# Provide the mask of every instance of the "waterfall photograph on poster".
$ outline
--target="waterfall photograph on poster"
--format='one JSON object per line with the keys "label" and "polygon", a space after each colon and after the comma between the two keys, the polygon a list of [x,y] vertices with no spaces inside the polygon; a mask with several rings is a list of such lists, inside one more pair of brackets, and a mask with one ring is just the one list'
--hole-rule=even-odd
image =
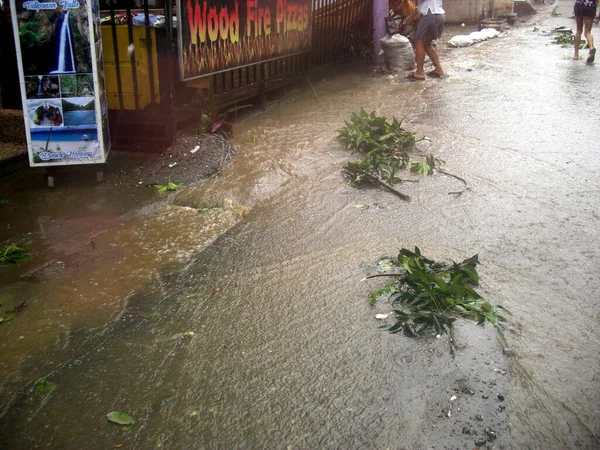
{"label": "waterfall photograph on poster", "polygon": [[181,16],[179,37],[181,80],[188,80],[214,73],[286,56],[310,51],[311,39],[310,28],[311,6],[312,0],[177,0],[177,6]]}
{"label": "waterfall photograph on poster", "polygon": [[92,71],[89,40],[88,5],[87,0],[75,0],[43,2],[27,0],[17,0],[19,38],[22,55],[23,70],[25,75],[41,75],[73,73],[87,73]]}
{"label": "waterfall photograph on poster", "polygon": [[60,97],[60,92],[58,76],[48,75],[40,75],[36,76],[29,76],[25,77],[25,83],[26,97],[27,99],[38,98],[55,98]]}

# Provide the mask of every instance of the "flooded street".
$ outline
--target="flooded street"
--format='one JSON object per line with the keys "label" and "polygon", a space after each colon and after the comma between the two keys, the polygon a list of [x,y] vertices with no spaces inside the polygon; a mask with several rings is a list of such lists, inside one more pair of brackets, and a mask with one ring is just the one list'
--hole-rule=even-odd
{"label": "flooded street", "polygon": [[[597,155],[600,124],[599,66],[571,60],[572,50],[552,43],[551,29],[559,24],[574,27],[569,2],[557,2],[561,15],[551,17],[548,8],[537,19],[475,47],[451,50],[441,61],[450,77],[418,83],[358,68],[311,74],[318,100],[307,86],[235,126],[236,158],[215,178],[174,193],[157,204],[154,192],[118,175],[106,185],[95,186],[76,180],[51,192],[41,187],[12,192],[9,199],[28,208],[27,215],[11,209],[10,228],[2,226],[0,242],[11,237],[14,229],[29,234],[38,255],[55,255],[0,272],[3,299],[16,304],[24,298],[29,305],[17,318],[0,326],[0,368],[6,381],[0,388],[0,449],[60,449],[338,448],[472,448],[478,445],[509,449],[600,448],[599,257],[595,243],[600,233],[600,162]],[[479,253],[482,295],[505,314],[506,322],[500,329],[458,321],[455,327],[456,355],[452,357],[447,337],[414,340],[382,331],[374,314],[391,310],[385,303],[369,306],[368,292],[384,285],[382,279],[363,280],[382,258],[416,246],[432,259],[457,262]],[[336,141],[337,131],[360,108],[403,119],[405,128],[427,138],[417,148],[444,161],[442,169],[467,181],[467,191],[459,180],[441,173],[396,187],[412,199],[406,203],[383,190],[348,187],[340,171],[345,162],[357,159]],[[112,424],[104,418],[109,411],[127,411],[136,421],[131,427]],[[51,381],[57,387],[49,393],[34,392],[39,380]],[[57,217],[47,216],[52,201]]]}

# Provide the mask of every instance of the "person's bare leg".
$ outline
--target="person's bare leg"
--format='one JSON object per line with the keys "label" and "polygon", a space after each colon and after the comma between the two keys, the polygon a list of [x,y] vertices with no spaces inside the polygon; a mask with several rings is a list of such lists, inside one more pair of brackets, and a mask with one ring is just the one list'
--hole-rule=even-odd
{"label": "person's bare leg", "polygon": [[434,47],[432,45],[432,41],[426,41],[425,47],[425,51],[434,65],[435,69],[433,70],[440,75],[443,75],[444,73],[440,63],[438,54]]}
{"label": "person's bare leg", "polygon": [[578,61],[579,57],[579,48],[581,41],[581,37],[583,30],[583,17],[581,16],[575,16],[576,24],[576,30],[574,38],[574,55],[573,59]]}
{"label": "person's bare leg", "polygon": [[413,75],[418,78],[425,78],[424,69],[424,61],[426,52],[425,51],[425,46],[427,41],[421,40],[416,40],[415,50],[416,70]]}
{"label": "person's bare leg", "polygon": [[592,33],[593,19],[589,18],[584,18],[584,21],[585,29],[584,33],[589,50],[594,49],[594,42]]}

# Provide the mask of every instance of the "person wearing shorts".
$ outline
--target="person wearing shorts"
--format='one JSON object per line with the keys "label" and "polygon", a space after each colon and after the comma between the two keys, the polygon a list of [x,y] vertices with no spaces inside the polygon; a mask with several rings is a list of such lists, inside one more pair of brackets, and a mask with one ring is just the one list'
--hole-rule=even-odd
{"label": "person wearing shorts", "polygon": [[437,52],[432,45],[433,40],[439,39],[443,33],[445,18],[445,12],[442,4],[442,0],[419,0],[415,11],[403,21],[406,23],[413,21],[418,15],[420,16],[417,27],[415,39],[415,57],[417,68],[408,78],[415,80],[425,80],[424,65],[425,55],[429,56],[435,68],[427,74],[430,76],[439,78],[445,75],[441,66]]}
{"label": "person wearing shorts", "polygon": [[574,55],[573,59],[578,60],[579,58],[579,49],[581,41],[582,32],[584,32],[585,37],[588,47],[588,56],[586,62],[591,65],[595,59],[596,50],[594,46],[592,31],[593,22],[596,17],[597,0],[576,0],[574,7],[574,12],[576,23],[576,31],[574,39]]}

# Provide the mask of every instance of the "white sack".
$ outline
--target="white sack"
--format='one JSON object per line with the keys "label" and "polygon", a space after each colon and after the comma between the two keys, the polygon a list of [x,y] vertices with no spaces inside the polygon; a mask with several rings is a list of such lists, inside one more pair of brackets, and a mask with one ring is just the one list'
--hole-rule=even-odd
{"label": "white sack", "polygon": [[399,34],[391,35],[387,35],[383,38],[380,41],[384,55],[386,67],[390,70],[413,70],[415,62],[414,52],[408,38]]}
{"label": "white sack", "polygon": [[459,35],[455,36],[448,41],[448,44],[453,47],[463,47],[475,44],[475,43],[484,41],[491,38],[497,37],[501,33],[497,30],[492,28],[485,28],[480,31],[473,32],[468,35]]}

